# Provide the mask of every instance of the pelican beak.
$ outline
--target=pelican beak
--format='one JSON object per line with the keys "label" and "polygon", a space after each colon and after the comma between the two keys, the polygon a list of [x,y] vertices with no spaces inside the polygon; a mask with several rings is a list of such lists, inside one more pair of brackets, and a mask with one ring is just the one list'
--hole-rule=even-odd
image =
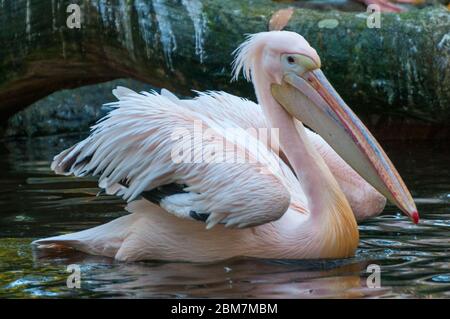
{"label": "pelican beak", "polygon": [[290,72],[285,72],[281,84],[272,84],[271,92],[274,97],[291,115],[310,127],[323,137],[336,152],[369,183],[399,208],[417,224],[419,220],[419,214],[409,191],[392,163],[380,145],[361,121],[346,104],[328,81],[322,71],[317,67],[308,69],[302,68],[302,72],[298,72],[298,68]]}

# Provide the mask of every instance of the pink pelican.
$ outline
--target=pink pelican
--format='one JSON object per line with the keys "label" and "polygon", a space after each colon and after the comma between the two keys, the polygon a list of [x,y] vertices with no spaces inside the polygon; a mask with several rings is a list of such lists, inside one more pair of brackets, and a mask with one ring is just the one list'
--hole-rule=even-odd
{"label": "pink pelican", "polygon": [[[375,139],[333,88],[320,69],[321,62],[317,53],[301,35],[286,31],[272,31],[253,34],[235,51],[234,79],[243,71],[245,78],[252,81],[259,104],[222,92],[201,93],[193,100],[180,100],[168,91],[138,94],[121,86],[113,91],[118,101],[109,104],[115,108],[94,127],[90,136],[55,157],[51,168],[58,174],[81,176],[90,175],[99,176],[99,186],[108,193],[123,197],[128,203],[126,208],[130,213],[106,224],[82,231],[34,241],[40,247],[70,247],[90,254],[107,256],[126,261],[150,259],[207,262],[241,256],[282,259],[343,258],[353,256],[360,240],[356,219],[363,219],[379,213],[384,207],[386,196],[417,224],[419,217],[412,197],[390,160]],[[195,120],[225,139],[225,129],[230,127],[247,128],[269,127],[278,129],[279,157],[272,147],[258,147],[258,161],[219,162],[181,162],[172,160],[179,141],[173,138],[174,129],[192,133]],[[237,156],[243,158],[255,156],[254,146],[260,142],[244,129],[236,135],[245,135],[254,145],[235,143],[224,148],[225,153],[241,148]],[[209,138],[192,141],[191,148],[196,152],[199,142],[214,146],[218,139]],[[304,127],[303,123],[317,132],[313,133]]]}

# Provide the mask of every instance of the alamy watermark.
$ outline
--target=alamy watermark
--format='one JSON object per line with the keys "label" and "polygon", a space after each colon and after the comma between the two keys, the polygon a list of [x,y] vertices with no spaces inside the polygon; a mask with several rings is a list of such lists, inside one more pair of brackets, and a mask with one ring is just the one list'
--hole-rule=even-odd
{"label": "alamy watermark", "polygon": [[66,18],[66,24],[69,29],[80,29],[81,27],[81,9],[79,5],[77,4],[71,4],[67,6],[66,11],[66,12],[71,14]]}
{"label": "alamy watermark", "polygon": [[71,274],[67,277],[66,284],[67,288],[73,289],[76,288],[81,288],[81,269],[79,265],[75,264],[71,264],[67,266],[66,271],[70,273]]}
{"label": "alamy watermark", "polygon": [[366,21],[366,24],[368,28],[377,28],[377,29],[381,28],[381,10],[379,6],[375,4],[371,4],[367,6],[367,11],[369,14]]}
{"label": "alamy watermark", "polygon": [[366,272],[370,274],[366,280],[366,284],[368,288],[381,288],[381,267],[377,264],[371,264],[367,266]]}
{"label": "alamy watermark", "polygon": [[[66,12],[69,14],[66,20],[66,26],[70,29],[81,29],[81,7],[77,4],[69,4],[66,9]],[[376,28],[381,28],[381,9],[379,5],[375,4],[371,4],[367,6],[366,13],[368,13],[366,20],[366,24],[367,28],[371,29]],[[319,21],[317,25],[319,28],[323,28],[334,29],[339,25],[339,21],[333,18],[331,19],[324,19]]]}

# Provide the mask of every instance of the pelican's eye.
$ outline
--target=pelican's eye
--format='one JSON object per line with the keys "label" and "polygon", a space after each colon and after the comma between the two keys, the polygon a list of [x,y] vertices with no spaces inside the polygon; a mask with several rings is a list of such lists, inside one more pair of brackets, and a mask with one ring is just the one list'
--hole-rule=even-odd
{"label": "pelican's eye", "polygon": [[293,56],[289,56],[288,55],[287,60],[289,64],[294,64],[295,62],[295,58]]}
{"label": "pelican's eye", "polygon": [[314,70],[320,68],[320,62],[317,62],[308,56],[303,54],[298,54],[288,53],[286,54],[282,54],[281,59],[282,65],[284,72],[294,72],[300,76],[306,72]]}

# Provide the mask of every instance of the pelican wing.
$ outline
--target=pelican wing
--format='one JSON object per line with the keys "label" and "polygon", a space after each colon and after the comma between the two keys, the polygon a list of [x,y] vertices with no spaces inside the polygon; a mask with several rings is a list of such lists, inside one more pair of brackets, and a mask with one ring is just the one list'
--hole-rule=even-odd
{"label": "pelican wing", "polygon": [[[229,122],[224,118],[220,121],[188,104],[169,96],[144,92],[140,94],[124,88],[118,88],[113,92],[120,100],[109,104],[114,108],[107,116],[94,126],[90,136],[55,157],[51,167],[56,173],[79,176],[91,175],[99,176],[99,185],[109,193],[119,195],[129,202],[143,197],[158,204],[167,211],[179,217],[205,221],[208,228],[222,222],[227,226],[245,227],[263,224],[280,218],[289,207],[294,187],[299,207],[305,207],[301,188],[293,175],[274,153],[253,136],[242,129],[235,130],[230,134],[226,129]],[[213,95],[201,95],[212,104],[217,97]],[[198,128],[203,132],[198,136]],[[195,103],[202,104],[199,98]]]}
{"label": "pelican wing", "polygon": [[[364,220],[377,215],[382,212],[386,202],[386,198],[377,191],[368,183],[335,152],[321,136],[310,130],[306,129],[309,140],[313,145],[324,160],[333,174],[347,198],[358,221]],[[163,89],[161,93],[174,101],[178,101],[190,109],[201,113],[205,116],[215,119],[219,119],[231,126],[238,126],[244,129],[255,128],[264,128],[269,126],[260,106],[254,102],[223,92],[208,92],[207,94],[199,92],[198,99],[180,100],[172,93]],[[296,191],[291,192],[292,201],[293,205],[297,202],[305,207],[306,200],[301,189],[295,185],[295,181],[290,180],[290,189],[296,187]],[[271,143],[268,146],[273,148],[273,151],[278,154],[279,145],[276,143],[277,139],[271,139]],[[285,172],[285,176],[288,180],[291,176]],[[295,120],[296,124],[299,125],[299,121]]]}

